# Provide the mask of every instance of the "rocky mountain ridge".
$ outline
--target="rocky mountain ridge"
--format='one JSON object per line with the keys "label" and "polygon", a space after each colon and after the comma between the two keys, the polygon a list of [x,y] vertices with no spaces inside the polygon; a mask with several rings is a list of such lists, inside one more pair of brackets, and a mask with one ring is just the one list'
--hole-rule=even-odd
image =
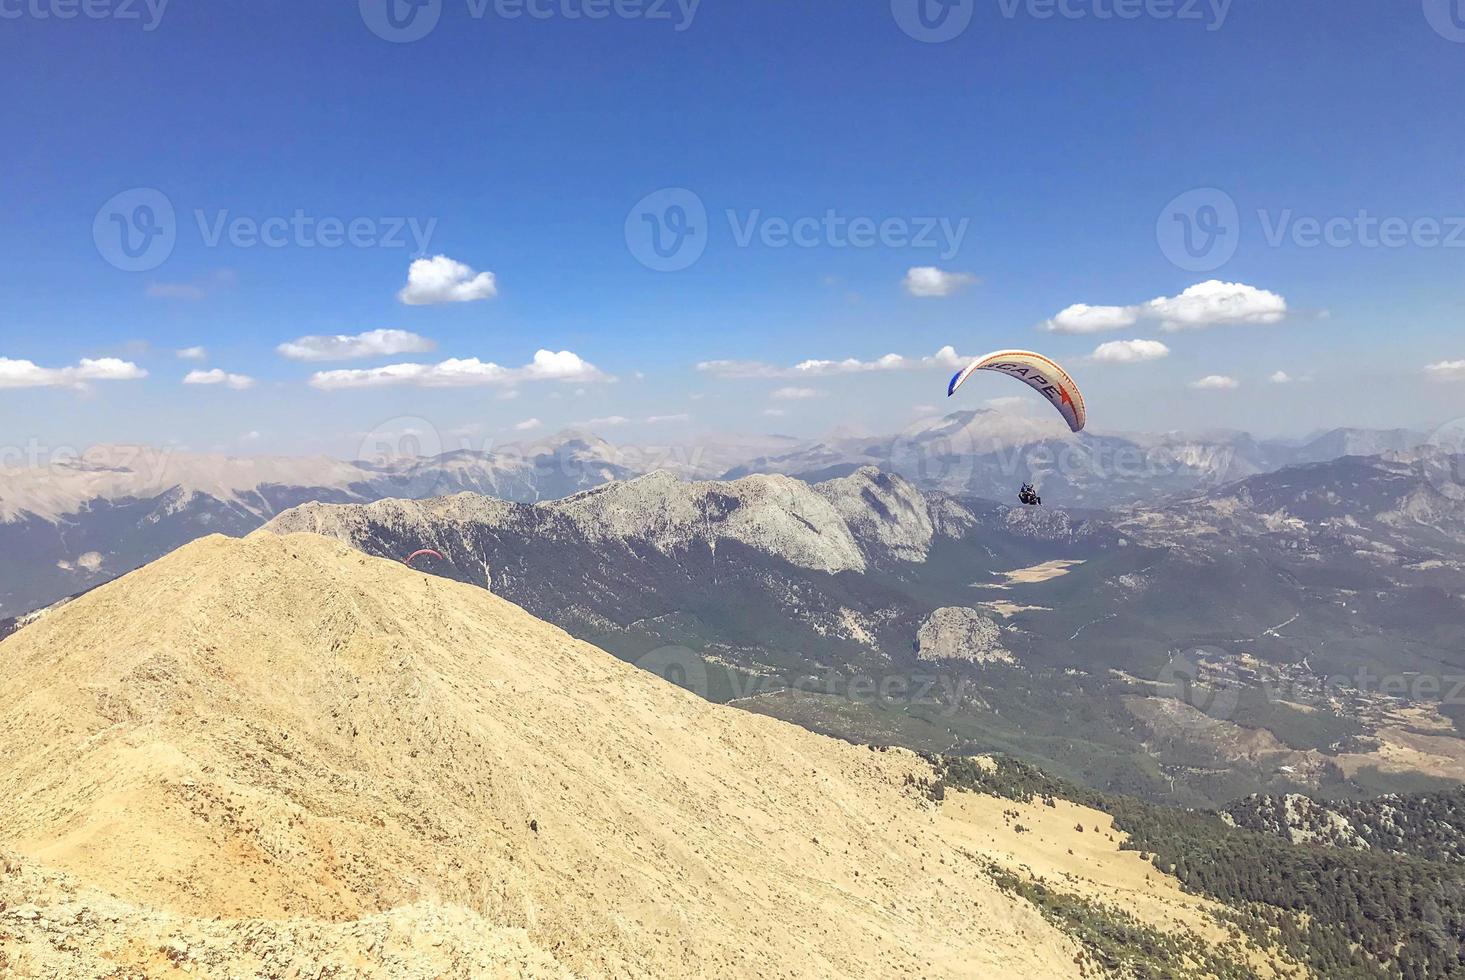
{"label": "rocky mountain ridge", "polygon": [[[0,972],[16,977],[340,973],[362,976],[730,976],[965,977],[1015,972],[1054,978],[1089,976],[1097,962],[1085,935],[1019,896],[1035,860],[1090,917],[1122,914],[1168,946],[1281,966],[1215,925],[1216,908],[1120,848],[1108,816],[1080,808],[1025,808],[1031,832],[997,813],[1020,805],[952,791],[938,804],[923,790],[938,778],[930,763],[904,751],[876,752],[697,698],[572,638],[485,591],[370,557],[319,536],[259,534],[241,540],[212,535],[76,600],[0,642],[0,755]],[[1155,956],[1148,941],[1125,949],[1125,956]],[[1075,821],[1109,833],[1076,834]]]}

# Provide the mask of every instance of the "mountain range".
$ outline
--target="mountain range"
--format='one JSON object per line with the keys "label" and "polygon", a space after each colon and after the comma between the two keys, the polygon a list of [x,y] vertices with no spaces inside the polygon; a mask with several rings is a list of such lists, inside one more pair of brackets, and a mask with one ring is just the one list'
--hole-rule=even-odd
{"label": "mountain range", "polygon": [[[1262,790],[1365,788],[1404,779],[1465,776],[1465,753],[1454,735],[1458,703],[1442,697],[1438,679],[1465,644],[1465,502],[1435,478],[1440,458],[1351,457],[1265,474],[1159,506],[1084,516],[946,495],[871,467],[816,484],[772,474],[719,482],[684,482],[664,473],[610,484],[558,501],[522,505],[471,494],[418,501],[302,505],[271,520],[267,530],[326,534],[372,555],[402,559],[424,548],[423,570],[489,589],[581,637],[708,696],[834,734],[932,751],[1005,751],[1030,757],[1093,786],[1203,805]],[[1382,679],[1435,677],[1434,693],[1400,692]]]}
{"label": "mountain range", "polygon": [[782,437],[701,437],[682,445],[617,446],[584,431],[568,431],[542,440],[421,457],[395,452],[356,462],[317,457],[227,457],[135,446],[100,446],[76,456],[37,465],[0,467],[0,550],[14,558],[0,568],[0,618],[19,616],[109,580],[206,533],[246,534],[288,508],[308,501],[365,502],[390,498],[423,498],[469,491],[520,502],[551,500],[617,480],[663,470],[693,480],[733,479],[756,473],[784,474],[815,482],[873,465],[927,490],[1008,501],[1021,481],[1035,481],[1050,500],[1068,508],[1099,508],[1154,502],[1291,465],[1334,458],[1335,454],[1402,451],[1425,440],[1422,435],[1404,430],[1338,430],[1298,442],[1259,440],[1234,432],[1208,436],[1068,434],[1044,419],[979,410],[924,420],[893,436],[838,436],[814,441]]}

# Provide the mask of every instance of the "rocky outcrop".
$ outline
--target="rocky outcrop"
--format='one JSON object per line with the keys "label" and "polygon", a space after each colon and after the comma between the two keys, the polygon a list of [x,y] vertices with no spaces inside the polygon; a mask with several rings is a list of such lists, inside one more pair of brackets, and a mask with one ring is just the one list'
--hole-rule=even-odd
{"label": "rocky outcrop", "polygon": [[917,636],[916,647],[917,656],[924,661],[963,661],[978,664],[1015,662],[1012,654],[1001,646],[1001,629],[995,622],[970,608],[960,607],[944,607],[933,612],[922,625]]}

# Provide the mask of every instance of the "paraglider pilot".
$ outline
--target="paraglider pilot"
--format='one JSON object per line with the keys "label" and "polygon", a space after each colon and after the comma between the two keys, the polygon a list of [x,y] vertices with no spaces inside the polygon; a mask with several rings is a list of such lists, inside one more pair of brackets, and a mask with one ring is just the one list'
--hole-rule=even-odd
{"label": "paraglider pilot", "polygon": [[1019,492],[1018,497],[1021,503],[1030,506],[1041,506],[1042,502],[1041,497],[1036,493],[1035,489],[1031,483],[1024,483]]}

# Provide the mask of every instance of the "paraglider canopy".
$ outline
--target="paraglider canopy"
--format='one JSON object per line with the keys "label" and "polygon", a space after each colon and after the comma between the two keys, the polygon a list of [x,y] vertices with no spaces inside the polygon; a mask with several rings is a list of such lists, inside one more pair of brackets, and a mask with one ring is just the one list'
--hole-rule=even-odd
{"label": "paraglider canopy", "polygon": [[1057,363],[1035,352],[1020,350],[1001,350],[977,359],[953,377],[948,388],[948,398],[977,371],[991,371],[1003,373],[1022,381],[1041,394],[1061,413],[1073,432],[1080,432],[1087,423],[1086,410],[1082,394],[1074,381]]}
{"label": "paraglider canopy", "polygon": [[404,563],[411,566],[415,560],[421,557],[430,556],[440,561],[445,561],[444,557],[437,551],[430,549],[421,549],[408,556]]}

